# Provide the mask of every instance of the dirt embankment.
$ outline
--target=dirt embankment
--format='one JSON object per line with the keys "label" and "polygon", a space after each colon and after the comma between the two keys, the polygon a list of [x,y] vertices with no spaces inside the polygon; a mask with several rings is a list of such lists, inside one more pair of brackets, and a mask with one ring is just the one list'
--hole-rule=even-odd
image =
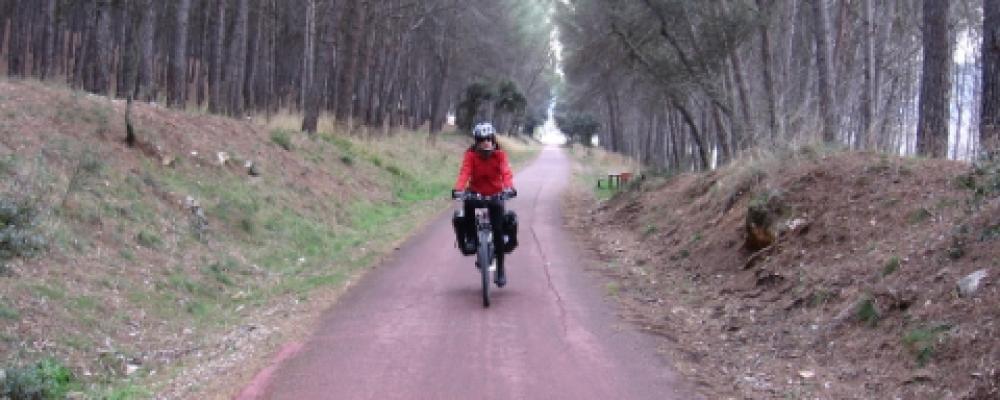
{"label": "dirt embankment", "polygon": [[252,361],[267,355],[282,338],[308,329],[310,317],[326,307],[339,292],[412,229],[443,206],[467,139],[445,134],[432,146],[425,136],[408,132],[364,138],[325,133],[310,137],[293,129],[266,128],[262,121],[224,118],[194,111],[182,112],[137,102],[130,113],[138,144],[126,145],[126,103],[36,82],[0,80],[0,252],[0,368],[30,375],[38,371],[9,369],[51,357],[74,373],[73,384],[57,390],[77,392],[74,396],[127,398],[147,396],[189,398],[206,385],[227,385],[219,377],[253,372]]}
{"label": "dirt embankment", "polygon": [[[719,171],[662,178],[650,177],[606,201],[596,201],[590,193],[577,192],[570,201],[571,223],[596,252],[596,269],[610,277],[608,292],[626,304],[627,317],[649,331],[664,337],[663,348],[710,398],[945,398],[1000,399],[1000,283],[1000,176],[995,169],[974,173],[969,165],[949,161],[908,159],[857,153],[820,154],[808,148],[798,152],[747,159]],[[768,205],[778,239],[769,247],[755,253],[746,248],[748,207]],[[958,280],[982,269],[986,273],[974,294],[958,295]]]}

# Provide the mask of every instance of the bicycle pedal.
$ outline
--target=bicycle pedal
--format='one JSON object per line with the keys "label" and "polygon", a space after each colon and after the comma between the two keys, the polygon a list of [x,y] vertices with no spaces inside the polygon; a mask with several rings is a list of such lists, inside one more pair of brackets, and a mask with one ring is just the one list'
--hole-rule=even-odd
{"label": "bicycle pedal", "polygon": [[495,272],[497,269],[497,264],[495,260],[490,264],[489,269],[490,272]]}

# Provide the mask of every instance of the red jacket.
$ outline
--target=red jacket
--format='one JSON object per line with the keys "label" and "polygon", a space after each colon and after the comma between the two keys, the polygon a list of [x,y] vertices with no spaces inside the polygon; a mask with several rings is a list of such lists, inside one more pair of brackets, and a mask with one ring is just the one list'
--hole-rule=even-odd
{"label": "red jacket", "polygon": [[507,154],[502,150],[495,150],[489,158],[484,159],[474,150],[470,149],[465,154],[455,186],[456,190],[462,191],[468,188],[472,191],[487,196],[498,194],[505,188],[513,188],[512,172],[508,160]]}

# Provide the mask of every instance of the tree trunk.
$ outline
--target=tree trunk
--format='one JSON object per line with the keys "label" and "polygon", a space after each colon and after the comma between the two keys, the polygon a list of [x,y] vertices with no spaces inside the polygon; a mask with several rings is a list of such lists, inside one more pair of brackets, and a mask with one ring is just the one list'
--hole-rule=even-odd
{"label": "tree trunk", "polygon": [[173,107],[182,109],[185,103],[186,75],[188,24],[191,0],[177,0],[176,4],[175,27],[176,31],[174,36],[173,51],[171,58],[170,76],[168,86],[168,104]]}
{"label": "tree trunk", "polygon": [[863,24],[864,28],[863,71],[863,81],[861,97],[861,120],[857,140],[857,148],[864,149],[871,147],[871,140],[876,100],[874,96],[875,89],[874,82],[875,65],[874,44],[876,32],[873,5],[873,0],[864,0],[862,5],[864,16]]}
{"label": "tree trunk", "polygon": [[7,50],[7,71],[9,76],[13,76],[24,77],[26,72],[24,65],[26,63],[25,56],[27,29],[27,21],[25,9],[29,0],[14,0],[11,8],[12,12],[8,19],[9,23],[9,29]]}
{"label": "tree trunk", "polygon": [[732,150],[729,144],[729,140],[727,138],[724,122],[718,107],[713,107],[712,114],[714,122],[716,126],[717,137],[719,152],[717,166],[722,166],[729,163],[732,158]]}
{"label": "tree trunk", "polygon": [[445,101],[445,88],[449,79],[450,68],[453,51],[452,46],[448,43],[448,39],[451,35],[451,25],[446,25],[441,27],[435,40],[434,55],[436,61],[438,72],[435,76],[435,81],[433,84],[431,98],[432,103],[431,120],[431,126],[430,130],[432,134],[438,133],[442,128],[446,118]]}
{"label": "tree trunk", "polygon": [[305,21],[302,66],[300,86],[300,103],[304,108],[309,94],[314,84],[315,56],[316,51],[315,40],[317,34],[316,23],[316,0],[306,0]]}
{"label": "tree trunk", "polygon": [[140,41],[141,55],[137,89],[137,98],[147,101],[153,101],[155,96],[153,91],[154,77],[154,59],[155,55],[154,50],[157,0],[148,0],[144,2],[145,9],[140,26]]}
{"label": "tree trunk", "polygon": [[829,37],[829,27],[826,4],[826,0],[812,0],[813,4],[814,29],[816,37],[816,48],[820,97],[820,110],[822,118],[822,137],[824,142],[829,143],[835,142],[837,137],[837,125],[833,92],[831,53],[831,47]]}
{"label": "tree trunk", "polygon": [[950,38],[948,30],[948,20],[950,0],[923,0],[923,70],[920,87],[920,100],[916,145],[918,154],[938,158],[947,157],[949,115],[950,73],[952,58]]}
{"label": "tree trunk", "polygon": [[346,124],[349,120],[353,103],[356,70],[358,62],[357,57],[361,31],[360,21],[363,17],[361,10],[363,0],[348,0],[341,25],[344,30],[339,62],[340,66],[337,99],[335,105],[335,115],[338,122]]}
{"label": "tree trunk", "polygon": [[217,8],[214,13],[215,19],[213,29],[211,70],[210,70],[209,110],[213,113],[221,113],[224,108],[222,99],[223,87],[223,55],[225,52],[225,47],[224,42],[226,30],[225,15],[226,17],[226,0],[217,0]]}
{"label": "tree trunk", "polygon": [[745,147],[751,147],[757,144],[757,139],[755,133],[755,126],[753,118],[753,111],[749,93],[749,89],[746,80],[742,61],[738,49],[734,49],[730,55],[731,65],[735,81],[735,85],[739,96],[740,109],[743,116],[740,142],[743,142]]}
{"label": "tree trunk", "polygon": [[699,156],[699,164],[700,170],[704,170],[706,171],[710,169],[709,159],[707,151],[703,143],[700,131],[695,122],[694,118],[686,107],[677,100],[673,100],[673,105],[676,110],[679,111],[685,123],[688,127],[691,137],[695,144],[696,150]]}
{"label": "tree trunk", "polygon": [[[46,0],[44,9],[45,23],[44,46],[44,54],[42,60],[40,74],[40,79],[45,80],[54,75],[56,50],[56,37],[57,33],[56,26],[56,12],[57,0]],[[0,44],[2,44],[2,38],[0,38]],[[0,29],[4,29],[1,25]]]}
{"label": "tree trunk", "polygon": [[[776,91],[772,74],[774,61],[772,54],[772,46],[769,29],[769,20],[765,19],[759,26],[761,46],[761,70],[768,113],[768,126],[769,128],[768,137],[771,143],[775,143],[778,137],[782,136],[779,126],[776,95]],[[769,1],[765,0],[757,0],[758,8],[762,11],[769,14],[773,9]],[[718,110],[714,111],[717,115]]]}
{"label": "tree trunk", "polygon": [[109,93],[110,85],[110,75],[112,55],[111,14],[111,0],[98,0],[97,7],[96,44],[96,52],[95,56],[96,66],[94,81],[94,86],[89,90],[95,93],[106,95]]}
{"label": "tree trunk", "polygon": [[242,116],[244,113],[245,99],[244,95],[245,83],[245,67],[246,63],[248,22],[249,0],[238,0],[237,10],[234,28],[234,34],[231,48],[232,50],[229,62],[229,68],[231,81],[228,82],[229,92],[229,115],[236,116]]}
{"label": "tree trunk", "polygon": [[1000,0],[984,0],[984,16],[982,54],[983,65],[982,72],[982,102],[980,140],[981,148],[994,160],[1000,159]]}
{"label": "tree trunk", "polygon": [[134,9],[134,1],[123,1],[119,8],[118,39],[119,56],[116,89],[116,97],[123,98],[127,98],[132,94],[135,75],[135,61],[137,58],[135,52],[135,41],[133,38],[132,10]]}
{"label": "tree trunk", "polygon": [[324,103],[323,94],[325,93],[331,70],[329,66],[332,62],[334,56],[338,14],[336,1],[330,1],[326,14],[326,21],[322,30],[322,36],[319,45],[319,69],[313,84],[309,89],[309,95],[305,105],[305,114],[302,125],[302,130],[314,134],[317,130],[319,114]]}

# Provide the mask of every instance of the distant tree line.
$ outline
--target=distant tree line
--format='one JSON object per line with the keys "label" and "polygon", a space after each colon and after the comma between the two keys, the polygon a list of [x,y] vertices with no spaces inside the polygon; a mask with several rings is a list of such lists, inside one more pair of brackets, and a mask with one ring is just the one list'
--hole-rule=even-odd
{"label": "distant tree line", "polygon": [[706,169],[725,164],[743,150],[816,140],[857,149],[967,159],[999,146],[1000,122],[1000,0],[729,0],[707,1],[665,0],[575,0],[556,3],[559,34],[565,50],[566,87],[561,90],[558,112],[566,122],[585,122],[584,114],[598,123],[597,136],[602,147],[640,158],[650,165],[681,170]]}
{"label": "distant tree line", "polygon": [[303,130],[315,131],[320,113],[329,112],[340,123],[355,126],[428,126],[433,133],[441,130],[447,114],[456,111],[470,83],[501,80],[520,95],[515,104],[505,104],[497,108],[507,127],[523,127],[526,121],[543,115],[549,102],[553,66],[549,48],[548,3],[525,0],[0,0],[0,64],[9,76],[64,81],[76,88],[104,95],[165,103],[174,108],[199,107],[216,113],[234,116],[292,110],[303,112]]}

